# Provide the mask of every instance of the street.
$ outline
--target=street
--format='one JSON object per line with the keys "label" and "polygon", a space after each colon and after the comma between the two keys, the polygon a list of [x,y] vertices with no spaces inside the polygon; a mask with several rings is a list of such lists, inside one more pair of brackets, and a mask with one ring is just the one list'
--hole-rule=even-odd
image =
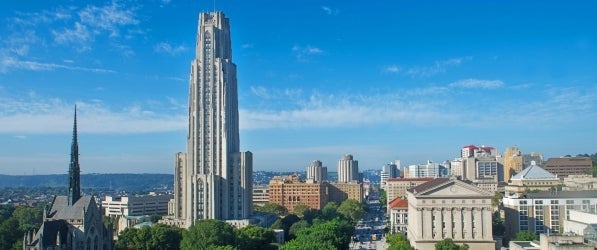
{"label": "street", "polygon": [[386,226],[385,211],[381,207],[378,194],[376,192],[372,192],[367,201],[368,209],[363,219],[359,221],[355,227],[355,235],[353,235],[353,239],[350,245],[350,249],[373,249],[384,250],[388,248],[388,245],[385,240],[385,232]]}

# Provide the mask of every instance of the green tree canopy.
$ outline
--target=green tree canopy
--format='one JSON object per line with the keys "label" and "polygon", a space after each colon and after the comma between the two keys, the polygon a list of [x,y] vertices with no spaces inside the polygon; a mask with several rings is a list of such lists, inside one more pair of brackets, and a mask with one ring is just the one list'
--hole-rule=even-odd
{"label": "green tree canopy", "polygon": [[181,249],[189,249],[187,250],[198,249],[203,250],[212,248],[218,246],[236,246],[236,240],[233,227],[225,222],[223,221],[209,219],[207,220],[197,220],[188,230],[184,231],[181,243]]}
{"label": "green tree canopy", "polygon": [[348,199],[341,203],[341,204],[338,208],[338,213],[339,213],[350,219],[354,222],[359,220],[362,219],[365,213],[364,207],[361,203],[356,200],[352,199]]}
{"label": "green tree canopy", "polygon": [[310,211],[310,207],[308,205],[304,204],[296,204],[293,209],[293,213],[301,218],[303,218],[306,213]]}
{"label": "green tree canopy", "polygon": [[386,238],[386,240],[389,244],[388,250],[414,250],[414,249],[410,244],[406,237],[400,233],[395,233],[397,234],[388,234]]}
{"label": "green tree canopy", "polygon": [[283,206],[279,204],[275,203],[267,202],[269,203],[266,203],[262,206],[254,206],[254,210],[256,211],[275,214],[281,217],[288,215],[288,210]]}
{"label": "green tree canopy", "polygon": [[238,246],[243,250],[253,250],[276,249],[272,244],[275,240],[274,230],[262,228],[254,225],[250,225],[236,230],[235,231]]}
{"label": "green tree canopy", "polygon": [[325,220],[330,220],[338,216],[337,210],[338,208],[338,204],[335,202],[328,202],[321,211],[321,218]]}
{"label": "green tree canopy", "polygon": [[435,249],[436,250],[465,250],[469,249],[469,246],[466,244],[461,245],[457,245],[451,238],[446,238],[443,240],[439,241],[434,245]]}
{"label": "green tree canopy", "polygon": [[529,231],[522,231],[518,232],[513,240],[516,241],[529,241],[538,240],[536,233]]}

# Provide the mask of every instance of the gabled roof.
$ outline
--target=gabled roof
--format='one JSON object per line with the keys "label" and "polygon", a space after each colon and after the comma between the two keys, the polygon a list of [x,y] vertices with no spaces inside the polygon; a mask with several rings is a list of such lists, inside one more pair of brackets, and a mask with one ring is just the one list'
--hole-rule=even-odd
{"label": "gabled roof", "polygon": [[558,177],[544,169],[539,166],[535,165],[532,164],[532,165],[512,177],[511,179],[518,180],[543,179],[541,180],[548,179],[558,179]]}
{"label": "gabled roof", "polygon": [[389,203],[390,208],[394,209],[395,207],[396,209],[403,208],[408,208],[408,200],[403,199],[399,198],[397,198],[393,200]]}
{"label": "gabled roof", "polygon": [[[73,219],[84,219],[84,211],[91,207],[95,206],[95,199],[91,196],[83,196],[78,199],[72,206],[68,205],[68,196],[56,196],[49,212],[49,218],[56,219],[66,219],[64,220]],[[92,206],[89,206],[91,202]]]}
{"label": "gabled roof", "polygon": [[429,181],[409,189],[407,189],[408,191],[416,194],[437,186],[450,181],[450,179],[448,178],[436,178],[436,179]]}

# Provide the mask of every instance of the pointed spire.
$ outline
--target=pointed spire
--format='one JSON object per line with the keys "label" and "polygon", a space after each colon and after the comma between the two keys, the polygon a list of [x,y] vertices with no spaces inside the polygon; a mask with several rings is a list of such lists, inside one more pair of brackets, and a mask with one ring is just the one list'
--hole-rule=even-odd
{"label": "pointed spire", "polygon": [[73,133],[73,138],[71,146],[71,158],[69,168],[69,180],[68,201],[69,205],[74,205],[81,195],[80,190],[80,169],[78,157],[79,157],[78,147],[77,132],[77,125],[76,108],[75,104],[74,118]]}

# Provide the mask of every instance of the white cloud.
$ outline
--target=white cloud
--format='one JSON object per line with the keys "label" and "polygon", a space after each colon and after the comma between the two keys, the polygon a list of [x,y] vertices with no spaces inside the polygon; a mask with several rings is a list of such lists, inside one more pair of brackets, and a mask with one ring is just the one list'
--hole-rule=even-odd
{"label": "white cloud", "polygon": [[107,69],[97,68],[91,68],[75,66],[68,65],[62,64],[49,63],[30,61],[23,61],[16,58],[9,57],[0,58],[0,73],[5,73],[11,70],[15,69],[19,70],[40,71],[48,71],[60,69],[68,70],[83,71],[101,73],[115,73],[116,71],[111,70]]}
{"label": "white cloud", "polygon": [[435,61],[432,66],[417,66],[411,67],[406,70],[406,74],[415,77],[415,76],[422,77],[427,77],[446,72],[448,67],[453,67],[460,66],[464,62],[472,59],[472,57],[461,57],[459,58],[453,58],[445,60],[439,61]]}
{"label": "white cloud", "polygon": [[[77,114],[81,132],[87,133],[130,134],[175,131],[181,131],[185,129],[187,117],[185,113],[176,107],[177,113],[170,110],[166,112],[147,109],[140,105],[131,105],[118,110],[111,109],[101,102],[91,100],[87,102],[77,102]],[[57,98],[46,98],[30,92],[29,96],[16,99],[12,97],[0,97],[0,133],[16,133],[20,134],[43,133],[62,133],[67,132],[71,129],[74,104]]]}
{"label": "white cloud", "polygon": [[397,73],[401,71],[402,69],[396,65],[391,65],[384,67],[382,71],[386,73]]}
{"label": "white cloud", "polygon": [[243,44],[242,43],[241,48],[246,49],[252,48],[255,46],[252,44]]}
{"label": "white cloud", "polygon": [[321,6],[321,9],[328,15],[337,15],[339,14],[339,10],[335,9],[330,8],[332,7],[326,6]]}
{"label": "white cloud", "polygon": [[309,61],[310,57],[316,55],[320,55],[324,53],[324,51],[320,48],[309,45],[302,47],[304,46],[295,45],[291,49],[295,56],[298,62],[299,61],[304,62]]}
{"label": "white cloud", "polygon": [[181,45],[175,46],[165,42],[163,42],[154,46],[154,50],[157,52],[171,54],[169,55],[174,55],[178,54],[187,50],[187,48]]}
{"label": "white cloud", "polygon": [[463,79],[465,80],[460,80],[449,84],[450,87],[471,88],[493,89],[502,87],[505,84],[500,80],[491,80],[469,79]]}

